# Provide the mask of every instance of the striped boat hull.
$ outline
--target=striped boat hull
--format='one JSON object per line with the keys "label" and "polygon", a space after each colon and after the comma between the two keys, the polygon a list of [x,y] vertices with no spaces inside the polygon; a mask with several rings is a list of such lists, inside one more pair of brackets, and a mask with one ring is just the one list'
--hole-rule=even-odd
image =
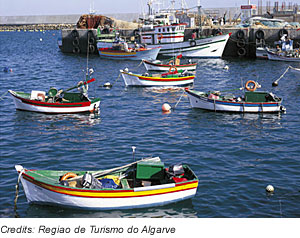
{"label": "striped boat hull", "polygon": [[[156,64],[146,60],[143,60],[143,63],[146,69],[146,70],[151,71],[168,71],[170,69],[171,65],[167,64]],[[192,63],[194,64],[177,65],[175,65],[177,69],[178,70],[182,70],[195,71],[197,66],[197,63]]]}
{"label": "striped boat hull", "polygon": [[151,60],[155,60],[160,50],[160,47],[156,47],[152,48],[148,48],[143,50],[139,50],[130,52],[120,51],[114,50],[111,48],[98,48],[98,51],[101,58],[111,59],[118,60],[139,60],[139,61],[143,59]]}
{"label": "striped boat hull", "polygon": [[173,43],[169,43],[154,45],[149,44],[148,47],[160,46],[161,50],[159,51],[159,55],[170,56],[176,56],[180,54],[184,57],[201,58],[221,58],[230,35],[228,34],[226,35],[222,35],[211,37],[200,39],[193,41],[186,41]]}
{"label": "striped boat hull", "polygon": [[62,186],[56,186],[38,181],[24,172],[21,177],[21,180],[28,203],[45,204],[50,204],[58,206],[68,207],[91,210],[108,210],[119,209],[142,208],[163,205],[180,201],[191,198],[196,195],[198,184],[198,180],[196,179],[190,181],[177,183],[158,185],[147,187],[142,187],[134,189],[104,189],[100,190],[92,189],[88,189],[73,188]]}
{"label": "striped boat hull", "polygon": [[154,77],[144,76],[136,74],[126,72],[122,70],[121,69],[121,73],[124,80],[125,86],[183,86],[187,85],[195,83],[194,82],[195,75],[193,75],[182,77],[165,78],[159,77]]}
{"label": "striped boat hull", "polygon": [[264,113],[281,112],[282,110],[281,101],[277,102],[252,103],[250,102],[235,102],[218,100],[210,99],[206,97],[202,96],[200,96],[194,93],[187,89],[186,90],[187,94],[192,108],[198,108],[213,111],[225,112],[252,113]]}
{"label": "striped boat hull", "polygon": [[85,102],[73,103],[50,103],[33,100],[26,99],[21,97],[18,97],[16,93],[14,91],[10,90],[9,91],[12,96],[16,109],[19,110],[35,112],[53,114],[57,114],[78,113],[91,112],[99,110],[100,103],[100,99],[96,99],[89,101]]}

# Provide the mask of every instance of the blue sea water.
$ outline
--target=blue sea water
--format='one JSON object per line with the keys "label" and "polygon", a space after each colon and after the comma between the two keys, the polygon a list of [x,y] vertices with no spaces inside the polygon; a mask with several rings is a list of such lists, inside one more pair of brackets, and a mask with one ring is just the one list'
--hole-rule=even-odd
{"label": "blue sea water", "polygon": [[[65,89],[77,84],[84,76],[87,61],[85,56],[81,56],[61,53],[56,43],[60,34],[59,30],[44,32],[0,32],[0,98],[4,95],[0,108],[0,151],[1,155],[0,200],[0,217],[191,217],[300,217],[300,117],[299,113],[300,91],[299,77],[289,72],[281,80],[276,88],[272,88],[272,82],[281,76],[290,63],[256,60],[234,59],[199,59],[194,88],[202,91],[238,88],[248,80],[257,80],[264,90],[271,91],[284,99],[283,104],[287,110],[286,114],[239,114],[217,113],[191,109],[187,97],[183,96],[176,109],[169,114],[163,114],[161,108],[165,101],[174,106],[182,94],[182,90],[168,90],[145,88],[125,88],[122,78],[118,78],[119,70],[128,67],[131,72],[142,72],[146,70],[138,62],[115,61],[103,60],[95,55],[89,57],[89,65],[95,72],[96,83],[90,86],[89,94],[101,98],[101,115],[49,115],[20,111],[16,111],[12,100],[6,93],[9,89],[27,92],[34,90],[47,90],[52,86]],[[192,199],[167,206],[133,210],[117,211],[83,211],[28,204],[21,185],[17,208],[14,212],[15,187],[18,175],[14,169],[14,164],[20,164],[29,169],[74,170],[106,169],[132,162],[132,146],[136,146],[136,157],[160,156],[165,164],[186,163],[190,165],[199,178],[199,186],[196,196]],[[276,188],[273,195],[266,194],[265,187],[270,183]],[[100,87],[107,82],[115,83],[111,89]],[[3,72],[4,67],[12,68],[13,72]],[[291,63],[293,67],[300,67],[299,63]],[[226,65],[230,66],[228,71],[222,68]]]}

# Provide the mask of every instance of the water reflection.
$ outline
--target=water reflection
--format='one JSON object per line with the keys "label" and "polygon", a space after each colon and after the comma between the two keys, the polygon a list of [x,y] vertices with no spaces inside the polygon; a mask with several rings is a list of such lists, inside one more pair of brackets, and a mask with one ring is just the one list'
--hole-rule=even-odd
{"label": "water reflection", "polygon": [[[22,111],[16,111],[16,123],[20,122],[25,123],[29,122],[34,124],[35,123],[43,123],[39,125],[41,125],[44,123],[52,123],[52,125],[59,123],[69,122],[72,121],[72,125],[76,127],[77,126],[93,126],[99,124],[101,121],[100,114],[93,113],[71,114],[57,114],[59,115],[53,114],[45,114],[37,113]],[[66,129],[74,129],[74,127],[70,128],[63,128]]]}
{"label": "water reflection", "polygon": [[90,211],[61,208],[51,206],[37,205],[29,205],[23,217],[32,217],[30,218],[39,217],[45,217],[50,218],[54,217],[71,218],[118,218],[125,217],[130,218],[134,217],[143,218],[166,218],[170,217],[185,218],[185,217],[192,218],[197,218],[197,213],[194,208],[191,199],[188,200],[167,205],[159,207],[140,209],[117,210],[107,211]]}

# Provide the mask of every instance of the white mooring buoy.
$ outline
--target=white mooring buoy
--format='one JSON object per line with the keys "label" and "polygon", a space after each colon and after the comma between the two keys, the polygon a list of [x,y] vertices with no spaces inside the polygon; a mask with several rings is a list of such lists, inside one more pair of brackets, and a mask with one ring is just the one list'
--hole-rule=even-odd
{"label": "white mooring buoy", "polygon": [[171,110],[171,106],[167,103],[164,103],[162,106],[162,111],[167,112],[169,112]]}
{"label": "white mooring buoy", "polygon": [[269,193],[273,193],[274,191],[274,187],[272,185],[268,185],[266,188],[266,191]]}
{"label": "white mooring buoy", "polygon": [[223,70],[224,69],[225,70],[229,70],[229,66],[228,65],[224,66]]}

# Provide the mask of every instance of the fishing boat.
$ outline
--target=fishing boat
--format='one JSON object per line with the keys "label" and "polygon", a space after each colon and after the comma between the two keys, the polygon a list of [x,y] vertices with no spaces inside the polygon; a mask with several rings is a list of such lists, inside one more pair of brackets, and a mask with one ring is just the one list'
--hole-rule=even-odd
{"label": "fishing boat", "polygon": [[173,59],[165,61],[158,60],[152,61],[150,61],[143,59],[143,63],[147,71],[167,71],[171,68],[170,67],[174,65],[177,69],[178,71],[182,71],[182,72],[186,70],[191,71],[195,71],[197,66],[197,64],[196,62],[192,62],[191,59],[190,59],[183,61],[181,59],[182,55],[180,55]]}
{"label": "fishing boat", "polygon": [[[203,92],[192,90],[186,88],[185,91],[187,94],[192,108],[198,108],[218,112],[237,112],[242,113],[246,112],[253,113],[263,113],[280,112],[284,112],[285,108],[281,104],[283,100],[272,93],[260,91],[255,91],[258,85],[254,80],[250,80],[246,83],[245,87],[247,91],[245,91],[243,96],[236,96],[219,91]],[[242,90],[245,88],[241,88],[238,90]]]}
{"label": "fishing boat", "polygon": [[156,47],[154,48],[141,48],[135,49],[131,48],[130,47],[128,51],[118,50],[117,50],[113,48],[99,48],[98,51],[101,58],[113,59],[120,60],[143,60],[141,59],[155,60],[157,56],[160,49],[160,47]]}
{"label": "fishing boat", "polygon": [[187,164],[173,165],[167,168],[161,161],[159,157],[143,159],[123,166],[107,170],[97,171],[67,171],[39,170],[27,169],[20,165],[16,165],[15,168],[19,174],[18,182],[21,181],[28,202],[34,204],[46,204],[80,209],[99,210],[127,209],[151,207],[163,205],[180,201],[194,197],[196,193],[198,185],[198,178]]}
{"label": "fishing boat", "polygon": [[15,106],[17,110],[21,110],[35,112],[54,114],[79,113],[88,112],[99,112],[100,98],[89,98],[86,93],[80,92],[68,92],[72,90],[72,89],[85,87],[87,91],[87,84],[95,81],[95,79],[93,78],[85,82],[81,82],[77,85],[73,87],[66,90],[57,90],[56,88],[52,87],[47,93],[44,91],[33,90],[29,93],[22,92],[18,92],[11,90],[8,91],[11,95],[13,99]]}
{"label": "fishing boat", "polygon": [[267,50],[268,58],[270,60],[279,61],[296,62],[300,62],[300,56],[299,51],[295,52],[296,51],[288,52],[273,52],[269,50]]}
{"label": "fishing boat", "polygon": [[[190,57],[201,58],[211,57],[216,58],[222,57],[227,42],[231,34],[222,35],[222,34],[211,36],[201,36],[201,26],[200,29],[200,34],[193,33],[191,39],[186,39],[185,30],[187,23],[185,22],[180,22],[178,15],[178,11],[175,10],[173,6],[167,10],[160,10],[156,12],[152,5],[152,1],[148,1],[149,10],[148,19],[143,19],[143,26],[135,31],[137,37],[138,35],[141,43],[146,44],[150,47],[155,47],[160,46],[161,48],[159,55],[168,56],[174,56],[181,54],[185,57],[192,58]],[[198,6],[198,13],[201,17],[201,6]]]}
{"label": "fishing boat", "polygon": [[150,73],[139,74],[135,73],[129,72],[127,68],[124,70],[120,70],[120,72],[123,78],[126,87],[127,86],[183,86],[191,84],[193,84],[195,76],[195,74],[185,71],[180,73],[174,65],[169,68],[169,72],[161,74],[155,73],[154,74]]}
{"label": "fishing boat", "polygon": [[136,43],[134,47],[128,47],[128,45],[125,41],[118,39],[112,45],[112,47],[101,47],[103,46],[103,42],[98,42],[98,51],[101,58],[120,60],[139,60],[139,61],[143,59],[150,60],[155,60],[160,50],[160,47],[155,47],[151,48],[147,47],[143,47],[137,44]]}

